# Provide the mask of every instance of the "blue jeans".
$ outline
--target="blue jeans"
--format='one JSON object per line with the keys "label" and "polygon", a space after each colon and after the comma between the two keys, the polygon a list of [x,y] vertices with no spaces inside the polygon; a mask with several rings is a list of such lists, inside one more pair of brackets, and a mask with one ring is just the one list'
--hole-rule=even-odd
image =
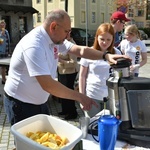
{"label": "blue jeans", "polygon": [[137,77],[138,77],[139,74],[138,73],[134,73],[134,76]]}
{"label": "blue jeans", "polygon": [[47,102],[43,104],[39,105],[36,105],[22,102],[18,100],[16,100],[14,101],[13,99],[9,98],[4,95],[4,101],[3,99],[4,107],[5,111],[8,117],[8,119],[11,124],[12,125],[22,120],[35,115],[40,114],[45,114],[50,115],[50,113],[49,109],[48,104]]}

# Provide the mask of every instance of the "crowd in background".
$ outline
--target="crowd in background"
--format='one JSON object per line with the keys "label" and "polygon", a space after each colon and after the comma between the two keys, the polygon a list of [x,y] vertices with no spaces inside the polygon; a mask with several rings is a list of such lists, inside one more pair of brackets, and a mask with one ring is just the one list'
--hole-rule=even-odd
{"label": "crowd in background", "polygon": [[[34,101],[34,105],[41,104],[40,100],[36,102],[36,97],[23,87],[26,83],[32,86],[31,83],[37,80],[45,91],[43,92],[39,86],[39,84],[36,84],[36,88],[41,92],[45,98],[49,95],[48,93],[58,96],[62,107],[62,111],[58,115],[64,115],[64,120],[69,120],[74,119],[78,117],[74,100],[80,101],[81,108],[88,107],[84,110],[85,116],[92,117],[104,108],[103,97],[107,97],[108,93],[107,89],[106,82],[110,75],[110,66],[108,61],[104,56],[104,59],[99,60],[93,59],[92,55],[96,55],[95,49],[98,51],[103,52],[105,55],[110,54],[118,56],[119,55],[125,55],[132,58],[132,65],[130,66],[130,70],[136,78],[139,76],[139,68],[146,64],[147,60],[147,53],[146,46],[140,38],[140,34],[136,25],[129,25],[125,26],[131,19],[126,18],[125,14],[119,11],[113,13],[110,19],[110,23],[104,23],[100,25],[97,29],[94,42],[92,47],[87,50],[87,54],[84,54],[86,58],[81,58],[80,62],[80,68],[78,65],[77,58],[79,54],[78,50],[82,51],[82,46],[80,47],[75,44],[71,36],[71,31],[68,22],[69,18],[65,13],[60,11],[61,15],[65,15],[65,20],[62,20],[52,13],[53,17],[58,19],[50,23],[47,17],[43,26],[50,36],[52,40],[50,46],[42,46],[47,48],[54,49],[54,54],[56,58],[59,57],[59,61],[57,66],[58,80],[62,85],[58,84],[51,79],[47,75],[47,80],[51,80],[51,83],[46,82],[42,75],[46,75],[51,74],[55,79],[55,73],[48,71],[50,67],[54,71],[57,67],[53,68],[50,61],[46,64],[45,60],[42,62],[31,54],[24,49],[29,48],[22,43],[27,39],[28,35],[20,41],[18,45],[24,45],[22,46],[16,46],[16,51],[20,48],[23,52],[18,54],[14,53],[18,59],[24,59],[21,65],[25,68],[24,61],[30,62],[26,66],[25,74],[21,75],[21,72],[14,71],[13,69],[19,69],[20,65],[15,68],[15,59],[14,59],[14,64],[12,64],[10,77],[5,87],[5,95],[7,99],[22,99],[23,103],[28,103],[27,98],[31,97],[29,96],[27,97],[20,93],[22,89],[33,96]],[[5,29],[6,25],[5,21],[0,21],[0,57],[7,57],[9,53],[9,46],[10,42],[9,35],[8,31]],[[36,35],[42,33],[46,37],[45,40],[46,40],[49,39],[45,32],[43,28],[38,28],[33,30],[30,34],[36,39],[35,43],[31,40],[28,45],[33,44],[35,48],[41,50],[41,47],[37,45],[38,41]],[[78,92],[82,94],[81,96],[84,101],[79,100],[79,98],[75,96],[75,94],[70,91],[65,89],[64,86],[68,87],[70,89],[74,90],[75,86],[75,81],[79,74],[79,90]],[[60,51],[58,54],[58,47],[53,45],[53,41],[56,45],[63,43],[65,39],[68,39],[69,43],[65,44],[65,47],[62,47],[62,54]],[[2,80],[2,84],[5,84],[6,78],[6,68],[1,67]],[[44,113],[49,114],[46,107],[46,100],[42,106],[42,108]],[[68,96],[56,88],[55,84],[64,90],[68,92]],[[59,29],[64,29],[66,34],[61,38],[64,33],[55,32]],[[119,33],[124,31],[124,39],[120,38]],[[11,124],[13,124],[19,120],[21,118],[17,118],[18,120],[10,120]],[[19,90],[16,87],[16,83],[21,86]],[[33,61],[39,65],[33,67]],[[55,87],[47,86],[46,83],[50,85],[52,83]],[[64,50],[66,52],[70,50],[71,53],[64,54]],[[16,76],[17,80],[13,80],[12,76]],[[85,102],[87,97],[89,97],[90,99],[87,100],[87,105]],[[31,80],[30,77],[39,76]],[[49,32],[48,29],[48,25],[51,27]],[[31,115],[24,112],[26,116]],[[45,65],[41,65],[38,60]],[[46,55],[50,52],[45,51]],[[42,52],[44,58],[47,59]],[[27,68],[30,72],[26,72]],[[34,49],[32,49],[33,53],[34,55]],[[29,58],[33,56],[32,60]],[[41,68],[43,72],[38,69]],[[30,106],[28,104],[25,108]],[[46,41],[42,42],[47,44]],[[38,56],[41,57],[39,52]],[[18,104],[15,106],[20,107]],[[56,66],[56,60],[54,60]],[[21,78],[25,76],[25,79]],[[76,56],[73,55],[74,52]],[[27,77],[24,75],[29,75]],[[34,94],[38,92],[35,91]],[[68,30],[65,28],[68,27]],[[72,98],[71,95],[74,95]],[[8,111],[8,108],[5,109]],[[37,108],[34,109],[37,111]],[[22,79],[22,81],[18,79]],[[28,82],[28,80],[32,82]],[[16,91],[18,90],[18,94]],[[14,111],[12,107],[12,111]]]}
{"label": "crowd in background", "polygon": [[[127,22],[130,22],[130,19],[126,18],[125,14],[121,11],[117,11],[112,14],[112,15],[110,19],[110,23],[104,23],[100,25],[97,29],[95,36],[95,41],[94,39],[93,47],[98,50],[103,52],[107,51],[111,53],[111,54],[115,54],[126,55],[132,58],[132,64],[130,67],[130,72],[133,76],[138,77],[139,75],[139,68],[146,64],[147,60],[147,52],[146,47],[144,43],[140,38],[140,34],[136,25],[135,24],[131,25],[127,25]],[[104,107],[104,103],[103,99],[108,96],[108,90],[106,85],[106,81],[110,76],[112,73],[110,72],[111,68],[108,62],[103,60],[92,60],[83,58],[82,57],[80,61],[79,80],[79,92],[88,96],[92,98],[96,102],[98,106],[97,108],[93,107],[88,111],[84,111],[85,116],[90,117],[92,117],[102,110]],[[124,37],[120,36],[124,35]],[[75,118],[71,118],[69,119],[73,119]],[[124,33],[122,34],[119,33]],[[81,107],[82,109],[82,104]]]}

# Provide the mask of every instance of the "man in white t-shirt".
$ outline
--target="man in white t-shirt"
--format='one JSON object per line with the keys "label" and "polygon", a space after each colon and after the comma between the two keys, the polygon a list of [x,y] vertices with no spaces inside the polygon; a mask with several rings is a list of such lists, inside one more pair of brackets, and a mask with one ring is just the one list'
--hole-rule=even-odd
{"label": "man in white t-shirt", "polygon": [[93,100],[86,96],[74,90],[69,89],[57,81],[55,79],[58,60],[58,52],[65,53],[71,53],[76,55],[79,57],[83,57],[91,59],[106,59],[111,62],[116,63],[115,58],[126,57],[128,56],[117,55],[113,55],[94,50],[91,50],[92,48],[81,46],[76,45],[66,40],[65,40],[71,31],[71,23],[69,15],[63,10],[57,9],[49,13],[45,19],[43,25],[35,28],[20,40],[16,47],[14,51],[11,59],[9,72],[7,81],[6,81],[4,89],[5,92],[4,97],[4,104],[5,110],[8,116],[11,125],[21,120],[34,115],[42,113],[49,114],[49,110],[47,105],[47,101],[49,94],[59,97],[77,101],[83,105],[83,110],[89,110],[93,104],[94,105],[97,106]]}

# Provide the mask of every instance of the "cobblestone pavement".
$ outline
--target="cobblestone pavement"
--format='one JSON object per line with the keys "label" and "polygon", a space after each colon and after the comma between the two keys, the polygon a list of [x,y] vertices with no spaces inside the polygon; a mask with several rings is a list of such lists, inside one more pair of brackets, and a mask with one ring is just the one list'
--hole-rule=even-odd
{"label": "cobblestone pavement", "polygon": [[[1,93],[0,100],[0,150],[12,150],[14,147],[14,138],[12,134],[10,132],[10,124],[8,122],[6,115],[4,111],[2,99],[3,99],[3,85],[1,85],[1,79],[0,80],[0,95]],[[51,107],[51,112],[53,116],[59,117],[58,114],[58,113],[61,109],[61,106],[58,100],[51,99],[50,101],[49,99],[50,109]],[[146,77],[150,78],[150,53],[148,53],[148,61],[146,65],[141,68],[140,69],[140,76]],[[70,123],[76,126],[78,126],[79,125],[78,120],[79,117],[84,115],[83,114],[83,113],[79,107],[79,105],[80,104],[76,103],[78,114],[78,118],[72,121],[67,121]],[[60,119],[62,119],[61,117]],[[0,77],[1,78],[1,75]]]}
{"label": "cobblestone pavement", "polygon": [[140,68],[139,76],[143,77],[147,77],[150,78],[150,50],[147,54],[148,61],[147,62],[144,66]]}

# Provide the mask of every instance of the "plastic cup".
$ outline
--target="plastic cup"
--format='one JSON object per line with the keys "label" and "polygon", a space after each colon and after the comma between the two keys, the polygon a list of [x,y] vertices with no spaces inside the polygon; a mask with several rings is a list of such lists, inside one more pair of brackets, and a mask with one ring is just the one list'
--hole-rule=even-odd
{"label": "plastic cup", "polygon": [[1,37],[0,39],[0,44],[3,44],[3,40],[4,41]]}
{"label": "plastic cup", "polygon": [[90,124],[90,118],[88,117],[80,117],[79,120],[80,129],[82,130],[82,138],[86,138],[87,137],[89,122]]}

